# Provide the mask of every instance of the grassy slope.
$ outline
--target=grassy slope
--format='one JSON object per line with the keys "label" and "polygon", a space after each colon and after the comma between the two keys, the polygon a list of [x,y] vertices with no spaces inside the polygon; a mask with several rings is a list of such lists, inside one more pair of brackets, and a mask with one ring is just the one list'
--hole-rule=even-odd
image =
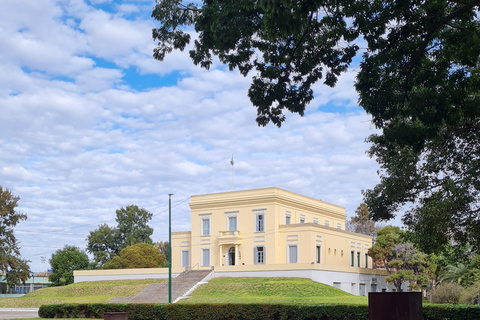
{"label": "grassy slope", "polygon": [[135,295],[152,283],[165,281],[165,279],[146,279],[142,280],[103,281],[89,282],[83,282],[66,286],[58,287],[51,287],[38,290],[19,298],[6,298],[0,299],[0,308],[25,308],[38,307],[43,304],[70,303],[105,303],[114,297],[119,296],[133,296]]}
{"label": "grassy slope", "polygon": [[[307,279],[295,278],[217,278],[211,280],[208,284],[202,285],[194,291],[189,299],[180,300],[180,303],[276,303],[299,304],[321,304],[325,303],[346,304],[367,304],[367,298],[354,296],[329,286],[317,283]],[[92,282],[84,282],[62,287],[52,287],[39,290],[19,298],[6,298],[0,299],[0,308],[5,307],[17,308],[28,307],[38,307],[43,304],[66,303],[104,303],[117,296],[133,296],[152,283],[166,281],[162,279],[147,279],[144,280],[102,281]]]}
{"label": "grassy slope", "polygon": [[179,303],[276,303],[299,304],[321,304],[325,303],[346,304],[368,304],[368,297],[357,297],[335,288],[306,279],[296,278],[216,278],[209,281],[209,283],[198,288],[191,294],[191,298],[182,300]]}

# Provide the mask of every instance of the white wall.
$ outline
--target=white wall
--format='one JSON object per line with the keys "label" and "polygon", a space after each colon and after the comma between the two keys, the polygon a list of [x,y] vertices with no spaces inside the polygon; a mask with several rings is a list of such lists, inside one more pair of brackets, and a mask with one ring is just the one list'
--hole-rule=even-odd
{"label": "white wall", "polygon": [[[340,289],[346,292],[356,295],[360,295],[360,284],[365,284],[365,295],[372,291],[372,284],[377,284],[376,292],[381,292],[383,288],[390,292],[396,287],[387,284],[385,281],[385,276],[377,275],[363,274],[331,271],[317,270],[284,270],[282,271],[243,271],[215,272],[215,277],[287,277],[306,278],[314,281],[332,286],[336,283],[340,284]],[[407,291],[408,283],[402,286],[403,291]]]}

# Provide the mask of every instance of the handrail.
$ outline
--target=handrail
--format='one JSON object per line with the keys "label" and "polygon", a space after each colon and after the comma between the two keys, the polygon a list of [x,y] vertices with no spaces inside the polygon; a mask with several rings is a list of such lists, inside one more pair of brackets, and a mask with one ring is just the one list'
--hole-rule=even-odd
{"label": "handrail", "polygon": [[196,264],[192,267],[185,267],[185,271],[188,272],[192,270],[193,270],[196,266],[198,271],[199,269],[199,263]]}

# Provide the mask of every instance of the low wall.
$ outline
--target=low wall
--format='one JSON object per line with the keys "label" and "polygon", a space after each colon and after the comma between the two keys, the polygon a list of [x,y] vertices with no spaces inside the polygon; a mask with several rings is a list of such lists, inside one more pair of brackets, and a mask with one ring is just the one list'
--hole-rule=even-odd
{"label": "low wall", "polygon": [[[385,280],[386,273],[383,271],[359,268],[339,268],[336,270],[333,268],[319,268],[314,265],[308,264],[288,264],[284,265],[269,265],[246,266],[242,265],[236,266],[227,266],[215,267],[214,272],[214,277],[281,277],[306,278],[316,282],[332,286],[355,295],[367,296],[369,292],[380,292],[384,290],[391,293],[394,289],[394,286],[388,285]],[[148,269],[123,269],[101,270],[88,270],[74,271],[74,282],[110,280],[145,279],[168,278],[168,268],[150,268]],[[172,273],[172,277],[178,276],[180,272]],[[403,285],[402,290],[407,291],[407,284]]]}
{"label": "low wall", "polygon": [[[90,281],[117,280],[151,279],[165,279],[169,276],[168,272],[168,268],[145,268],[141,269],[123,269],[89,270],[74,270],[74,283]],[[172,277],[175,277],[179,275],[178,271],[177,273],[172,273]]]}

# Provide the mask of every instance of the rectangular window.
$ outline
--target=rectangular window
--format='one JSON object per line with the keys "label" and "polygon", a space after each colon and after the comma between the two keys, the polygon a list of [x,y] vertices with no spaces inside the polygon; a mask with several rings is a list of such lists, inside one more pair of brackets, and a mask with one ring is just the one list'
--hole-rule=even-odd
{"label": "rectangular window", "polygon": [[256,226],[255,231],[258,232],[264,232],[264,215],[262,214],[256,214]]}
{"label": "rectangular window", "polygon": [[336,289],[341,289],[341,283],[339,282],[333,282],[333,287],[338,288]]}
{"label": "rectangular window", "polygon": [[351,267],[354,267],[354,256],[355,252],[353,251],[351,251],[350,260],[351,260],[350,263]]}
{"label": "rectangular window", "polygon": [[337,223],[337,229],[342,229],[342,227],[340,223]]}
{"label": "rectangular window", "polygon": [[329,227],[330,225],[330,221],[329,220],[325,220],[325,226]]}
{"label": "rectangular window", "polygon": [[209,236],[210,234],[210,220],[209,218],[205,218],[203,219],[202,220],[202,236]]}
{"label": "rectangular window", "polygon": [[319,224],[317,223],[319,223],[318,218],[313,218],[313,223]]}
{"label": "rectangular window", "polygon": [[183,250],[182,253],[182,267],[188,267],[190,266],[189,259],[189,251],[187,250]]}
{"label": "rectangular window", "polygon": [[289,225],[291,222],[291,216],[290,214],[286,214],[285,217],[285,224]]}
{"label": "rectangular window", "polygon": [[297,245],[289,245],[288,248],[288,263],[296,263],[298,262],[298,258],[297,253],[298,253],[298,249]]}
{"label": "rectangular window", "polygon": [[365,268],[368,268],[368,255],[369,254],[365,253],[365,258],[364,256],[365,260]]}
{"label": "rectangular window", "polygon": [[306,220],[304,215],[300,215],[300,222],[301,224],[306,222],[304,221]]}
{"label": "rectangular window", "polygon": [[233,231],[237,230],[237,217],[235,216],[232,216],[228,217],[228,225],[229,231]]}
{"label": "rectangular window", "polygon": [[357,252],[357,267],[360,267],[361,265],[360,252]]}
{"label": "rectangular window", "polygon": [[254,264],[265,264],[265,247],[263,246],[259,246],[254,248]]}
{"label": "rectangular window", "polygon": [[371,292],[377,292],[377,284],[371,284]]}
{"label": "rectangular window", "polygon": [[359,295],[361,296],[365,296],[366,294],[366,285],[362,283],[360,283],[359,286]]}
{"label": "rectangular window", "polygon": [[316,247],[316,263],[321,263],[321,247],[322,246],[318,245]]}
{"label": "rectangular window", "polygon": [[210,249],[202,249],[202,266],[210,266]]}

